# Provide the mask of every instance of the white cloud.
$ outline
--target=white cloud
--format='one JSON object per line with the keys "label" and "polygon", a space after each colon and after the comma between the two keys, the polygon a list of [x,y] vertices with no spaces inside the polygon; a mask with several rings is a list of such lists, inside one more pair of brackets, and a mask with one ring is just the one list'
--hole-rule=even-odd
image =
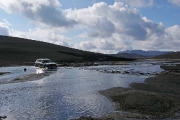
{"label": "white cloud", "polygon": [[38,24],[41,24],[53,27],[72,27],[72,26],[77,23],[73,20],[66,18],[63,12],[60,8],[61,5],[58,0],[21,0],[5,0],[0,2],[0,8],[1,8],[10,13],[17,13],[22,15],[28,18]]}
{"label": "white cloud", "polygon": [[121,50],[127,50],[132,49],[131,44],[131,43],[125,40],[121,39],[121,36],[117,34],[115,34],[110,38],[97,38],[91,41],[85,41],[81,42],[78,44],[74,45],[74,48],[85,50],[91,50],[89,51],[104,53],[111,54],[119,52]]}
{"label": "white cloud", "polygon": [[3,35],[8,36],[10,33],[10,27],[9,29],[10,23],[5,19],[4,18],[2,22],[0,22],[0,35]]}
{"label": "white cloud", "polygon": [[38,28],[34,28],[36,29],[31,29],[27,32],[25,32],[17,31],[13,30],[11,36],[13,36],[18,37],[31,39],[38,40],[51,43],[59,45],[67,46],[68,47],[72,46],[70,42],[71,40],[71,38],[66,37],[58,33],[58,30],[56,33],[54,30],[46,29]]}
{"label": "white cloud", "polygon": [[166,33],[168,33],[165,35],[171,36],[171,40],[179,40],[180,42],[180,36],[179,32],[180,30],[180,26],[179,25],[175,25],[173,26],[172,26],[166,29]]}
{"label": "white cloud", "polygon": [[90,50],[96,52],[104,51],[104,53],[115,51],[113,53],[119,50],[119,51],[125,49],[132,49],[132,45],[130,43],[133,41],[142,41],[140,42],[151,40],[148,38],[158,37],[163,36],[165,33],[165,28],[163,24],[161,23],[156,23],[152,21],[145,17],[141,16],[137,10],[136,9],[132,9],[127,6],[123,3],[119,2],[115,2],[114,5],[108,5],[104,2],[100,2],[95,4],[91,7],[75,10],[70,9],[65,11],[67,13],[67,17],[76,20],[83,29],[84,29],[85,27],[86,31],[84,31],[83,37],[91,38],[94,40],[90,41],[86,41],[75,45],[75,48],[79,48],[85,50]]}
{"label": "white cloud", "polygon": [[87,29],[87,37],[97,38],[109,38],[115,33],[122,34],[120,35],[125,36],[129,39],[138,40],[146,40],[148,35],[150,35],[150,33],[155,34],[151,31],[156,31],[159,33],[163,33],[164,28],[163,28],[162,24],[156,23],[152,21],[148,21],[147,17],[145,20],[139,13],[138,13],[136,9],[132,9],[120,2],[115,2],[114,5],[108,5],[104,2],[100,2],[95,4],[91,7],[75,10],[70,9],[65,11],[67,13],[67,17],[71,19],[73,19],[79,23],[79,24]]}
{"label": "white cloud", "polygon": [[145,7],[149,7],[153,5],[154,1],[155,0],[115,0],[119,2],[123,2],[129,5],[129,6],[138,8]]}
{"label": "white cloud", "polygon": [[180,0],[167,0],[170,2],[178,6],[180,6]]}
{"label": "white cloud", "polygon": [[91,7],[77,10],[76,9],[74,10],[70,9],[65,11],[67,13],[67,17],[71,19],[73,19],[78,22],[81,26],[86,27],[88,30],[88,37],[102,37],[102,38],[106,37],[110,37],[115,30],[115,27],[113,23],[104,15],[107,10],[108,13],[108,9],[109,9],[106,3],[102,2],[100,3],[95,4]]}
{"label": "white cloud", "polygon": [[139,47],[143,49],[147,49],[148,51],[148,49],[157,50],[161,49],[162,50],[174,50],[179,51],[180,49],[179,50],[180,42],[180,37],[179,30],[180,32],[180,27],[179,25],[175,25],[173,26],[172,26],[168,28],[165,29],[165,33],[160,36],[156,35],[158,36],[153,36],[149,37],[149,40],[147,41],[139,42]]}

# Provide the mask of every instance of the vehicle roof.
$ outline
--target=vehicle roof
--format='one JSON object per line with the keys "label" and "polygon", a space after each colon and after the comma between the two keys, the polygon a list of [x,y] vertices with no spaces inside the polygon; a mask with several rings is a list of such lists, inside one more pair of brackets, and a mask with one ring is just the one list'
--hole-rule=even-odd
{"label": "vehicle roof", "polygon": [[36,59],[39,60],[51,60],[47,58],[38,58],[40,59]]}

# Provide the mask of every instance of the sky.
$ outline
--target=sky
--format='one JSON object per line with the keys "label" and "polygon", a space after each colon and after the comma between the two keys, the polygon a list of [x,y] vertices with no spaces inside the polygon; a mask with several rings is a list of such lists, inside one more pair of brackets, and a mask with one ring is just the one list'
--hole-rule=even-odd
{"label": "sky", "polygon": [[180,51],[180,0],[4,0],[0,2],[0,35],[18,37],[47,42],[60,45],[83,50],[108,54],[114,54],[120,51],[137,49],[146,50],[173,51]]}

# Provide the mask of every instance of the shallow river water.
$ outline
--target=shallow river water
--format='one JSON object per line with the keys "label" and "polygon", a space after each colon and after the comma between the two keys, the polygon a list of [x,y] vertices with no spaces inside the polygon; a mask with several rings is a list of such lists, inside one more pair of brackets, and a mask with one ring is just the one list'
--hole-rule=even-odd
{"label": "shallow river water", "polygon": [[[124,87],[129,87],[129,84],[133,82],[142,82],[148,77],[153,75],[153,73],[162,71],[158,65],[151,62],[134,62],[127,65],[105,66],[93,66],[87,67],[71,68],[61,67],[55,72],[54,72],[49,76],[47,76],[40,80],[23,82],[6,84],[0,84],[0,116],[7,116],[6,120],[45,120],[65,120],[82,116],[93,116],[97,117],[113,111],[114,112],[113,103],[103,96],[98,93],[97,91],[119,86]],[[10,81],[15,78],[36,73],[36,69],[31,66],[22,66],[20,67],[1,67],[0,72],[11,72],[0,76],[0,82],[5,81]],[[121,71],[122,73],[115,73],[110,71]],[[28,71],[24,72],[22,69],[26,67]],[[124,71],[128,71],[128,74],[123,74],[123,70]]]}

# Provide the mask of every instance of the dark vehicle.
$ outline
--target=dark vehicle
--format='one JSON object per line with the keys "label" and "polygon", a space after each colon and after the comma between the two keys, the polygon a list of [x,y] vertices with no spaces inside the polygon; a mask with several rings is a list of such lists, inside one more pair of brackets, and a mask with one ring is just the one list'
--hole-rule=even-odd
{"label": "dark vehicle", "polygon": [[57,70],[57,64],[51,61],[50,59],[46,58],[40,58],[42,59],[38,59],[35,61],[35,65],[33,66],[44,69],[45,70]]}

